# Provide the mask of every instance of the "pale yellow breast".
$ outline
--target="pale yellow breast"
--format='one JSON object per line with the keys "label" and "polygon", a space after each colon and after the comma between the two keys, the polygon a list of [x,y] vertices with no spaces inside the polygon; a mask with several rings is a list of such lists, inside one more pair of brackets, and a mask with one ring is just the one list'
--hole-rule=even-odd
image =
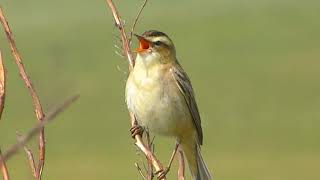
{"label": "pale yellow breast", "polygon": [[163,68],[150,69],[148,72],[142,69],[136,68],[129,76],[126,88],[126,99],[128,107],[131,112],[134,112],[137,117],[139,124],[148,128],[152,131],[165,135],[174,136],[178,136],[183,130],[192,128],[192,122],[190,114],[185,102],[168,69]]}

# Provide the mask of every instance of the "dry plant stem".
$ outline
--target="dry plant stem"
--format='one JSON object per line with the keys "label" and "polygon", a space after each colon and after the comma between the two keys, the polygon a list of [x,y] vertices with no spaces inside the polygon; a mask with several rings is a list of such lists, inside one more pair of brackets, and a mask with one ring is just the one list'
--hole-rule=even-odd
{"label": "dry plant stem", "polygon": [[[159,160],[158,160],[152,152],[144,143],[141,136],[140,135],[136,135],[135,138],[136,140],[135,145],[144,153],[148,160],[149,162],[150,160],[152,164],[155,170],[155,171],[159,171],[163,170],[163,167]],[[136,123],[136,121],[135,117],[133,113],[130,113],[131,122]],[[163,178],[159,180],[164,180],[167,178],[163,177],[165,178]],[[132,124],[132,126],[135,126],[137,124]]]}
{"label": "dry plant stem", "polygon": [[62,104],[48,113],[47,112],[47,116],[42,119],[39,123],[29,131],[26,135],[22,136],[18,142],[10,147],[8,151],[6,151],[0,159],[0,165],[3,161],[4,162],[13,155],[22,147],[34,136],[48,123],[52,121],[56,116],[62,112],[67,108],[75,101],[79,98],[79,95],[77,95],[70,98],[63,102],[63,104]]}
{"label": "dry plant stem", "polygon": [[147,176],[147,180],[152,180],[154,176],[153,173],[153,168],[152,161],[148,159],[147,158],[148,163]]}
{"label": "dry plant stem", "polygon": [[[6,162],[1,162],[0,160],[0,165],[1,171],[3,175],[3,180],[10,180],[10,179],[7,167],[5,163]],[[2,153],[0,148],[0,158],[2,158]]]}
{"label": "dry plant stem", "polygon": [[[117,9],[112,0],[106,0],[106,1],[112,12],[116,25],[119,29],[122,41],[123,48],[127,58],[129,64],[129,68],[130,72],[133,69],[134,65],[134,60],[132,54],[130,45],[125,31],[124,26],[121,19]],[[163,166],[160,162],[151,151],[143,142],[142,138],[140,135],[136,135],[135,138],[136,141],[135,144],[145,155],[152,163],[152,164],[156,171],[158,171],[163,170]],[[132,127],[138,124],[135,118],[134,114],[130,113],[131,125]],[[163,180],[166,178],[165,177],[161,179]]]}
{"label": "dry plant stem", "polygon": [[[37,173],[35,163],[33,154],[30,149],[25,146],[24,147],[24,151],[26,152],[29,163],[32,171],[32,174],[36,180],[37,177]],[[17,138],[19,142],[20,141],[22,137],[22,136],[19,132],[15,133],[17,134]]]}
{"label": "dry plant stem", "polygon": [[[147,159],[148,164],[147,175],[147,180],[152,180],[154,176],[153,173],[153,168],[152,161],[149,159]],[[147,140],[148,148],[149,149],[153,152],[154,152],[153,149],[154,151],[153,146],[153,140],[150,140],[150,136],[149,131],[146,131],[146,136]]]}
{"label": "dry plant stem", "polygon": [[[1,50],[0,52],[0,120],[4,108],[5,98],[5,87],[6,83],[5,82],[6,78],[6,74],[3,62]],[[1,171],[3,175],[3,179],[6,180],[10,180],[8,170],[6,165],[5,162],[0,162],[0,165]],[[0,158],[2,158],[2,153],[0,148]]]}
{"label": "dry plant stem", "polygon": [[178,149],[178,157],[179,163],[178,176],[178,180],[185,180],[185,166],[184,155],[182,150],[180,146]]}
{"label": "dry plant stem", "polygon": [[139,163],[135,163],[135,165],[139,173],[144,180],[147,180],[142,171],[139,165],[137,164]]}
{"label": "dry plant stem", "polygon": [[140,9],[135,19],[130,32],[129,43],[130,44],[131,44],[133,33],[135,29],[135,27],[139,19],[142,12],[148,1],[149,0],[145,0]]}
{"label": "dry plant stem", "polygon": [[[32,174],[35,180],[36,178],[37,180],[38,175],[37,177],[37,171],[36,164],[34,160],[34,157],[30,149],[25,146],[23,148],[27,155],[29,161],[30,169],[31,167]],[[16,132],[18,141],[20,141],[22,137],[22,135],[18,132]]]}
{"label": "dry plant stem", "polygon": [[172,163],[175,157],[178,150],[180,144],[177,142],[175,146],[174,150],[172,154],[168,165],[165,170],[161,171],[157,171],[156,174],[158,174],[158,177],[162,177],[164,176],[170,171]]}
{"label": "dry plant stem", "polygon": [[118,28],[120,32],[122,43],[123,48],[129,63],[129,70],[131,71],[133,68],[135,63],[133,58],[130,45],[125,31],[123,23],[117,10],[117,9],[112,0],[106,0],[112,12],[115,22],[115,23]]}
{"label": "dry plant stem", "polygon": [[176,154],[180,145],[179,143],[176,143],[174,150],[172,154],[167,168],[170,169],[175,156],[176,156]]}
{"label": "dry plant stem", "polygon": [[[15,41],[13,37],[13,35],[8,23],[4,15],[1,6],[0,9],[0,19],[8,39],[13,56],[15,57],[16,63],[18,66],[21,77],[25,83],[28,89],[33,101],[36,116],[39,121],[41,121],[44,117],[45,116],[38,96],[32,84],[32,82],[28,75],[26,71],[21,57],[16,46]],[[39,162],[38,166],[37,179],[41,180],[41,177],[45,161],[45,136],[44,129],[43,127],[40,131],[39,144]]]}
{"label": "dry plant stem", "polygon": [[31,151],[31,150],[26,147],[24,147],[24,149],[27,155],[29,162],[32,172],[33,176],[35,177],[33,178],[37,178],[37,173],[35,165],[34,157]]}
{"label": "dry plant stem", "polygon": [[0,52],[0,120],[1,118],[4,107],[5,99],[6,81],[6,75],[5,68],[3,63],[1,51]]}

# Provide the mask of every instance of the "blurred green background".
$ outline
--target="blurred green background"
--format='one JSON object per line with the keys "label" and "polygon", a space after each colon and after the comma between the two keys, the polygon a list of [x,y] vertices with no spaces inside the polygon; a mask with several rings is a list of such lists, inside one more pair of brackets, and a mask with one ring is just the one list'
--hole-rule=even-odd
{"label": "blurred green background", "polygon": [[[320,1],[316,0],[299,1],[295,0],[225,0],[187,1],[150,0],[136,29],[137,34],[152,29],[164,31],[173,39],[177,48],[178,58],[190,76],[194,86],[201,114],[204,133],[203,155],[216,180],[281,180],[320,179],[320,19]],[[127,63],[114,53],[118,32],[104,0],[94,1],[59,0],[51,1],[30,0],[26,1],[10,0],[0,0],[12,28],[20,51],[46,111],[63,101],[67,97],[77,93],[81,95],[80,99],[46,128],[47,142],[47,157],[43,180],[71,179],[141,179],[133,162],[142,162],[143,155],[138,155],[128,131],[129,127],[128,115],[124,99],[124,88],[127,75]],[[36,123],[30,98],[18,74],[17,68],[10,53],[5,36],[1,28],[0,43],[8,73],[6,106],[0,124],[0,145],[3,151],[16,142],[15,131],[26,132]],[[12,179],[33,179],[24,152],[21,152],[8,161],[8,165]],[[129,28],[143,0],[119,0],[115,1]],[[167,163],[174,144],[174,140],[156,137],[156,152],[161,160]],[[37,137],[27,145],[37,154]],[[169,179],[176,177],[176,168],[170,174]]]}

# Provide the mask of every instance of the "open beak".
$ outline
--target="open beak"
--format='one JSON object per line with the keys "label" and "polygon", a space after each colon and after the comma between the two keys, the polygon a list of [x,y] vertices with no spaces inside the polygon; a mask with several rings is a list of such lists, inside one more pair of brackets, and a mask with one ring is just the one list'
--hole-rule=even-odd
{"label": "open beak", "polygon": [[133,34],[138,38],[139,42],[139,48],[136,49],[136,52],[143,52],[147,50],[148,50],[151,45],[151,42],[143,37],[136,34]]}

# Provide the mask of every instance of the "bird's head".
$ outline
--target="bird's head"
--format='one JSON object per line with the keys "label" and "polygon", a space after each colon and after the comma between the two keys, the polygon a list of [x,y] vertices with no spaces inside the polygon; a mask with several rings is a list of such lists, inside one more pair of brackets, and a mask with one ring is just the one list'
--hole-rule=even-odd
{"label": "bird's head", "polygon": [[159,31],[154,30],[150,30],[145,32],[141,35],[142,36],[135,34],[139,41],[139,46],[137,50],[138,55],[144,58],[154,60],[159,59],[162,63],[166,63],[170,61],[175,59],[175,47],[171,39],[164,33]]}

